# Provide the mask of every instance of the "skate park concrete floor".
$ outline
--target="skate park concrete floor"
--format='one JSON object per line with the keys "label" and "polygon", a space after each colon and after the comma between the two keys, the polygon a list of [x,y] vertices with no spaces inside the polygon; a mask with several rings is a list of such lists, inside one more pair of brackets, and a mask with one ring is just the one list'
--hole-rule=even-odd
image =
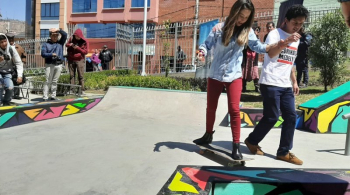
{"label": "skate park concrete floor", "polygon": [[[88,112],[0,130],[0,195],[48,195],[107,195],[111,194],[122,195],[157,194],[179,164],[180,165],[223,166],[200,155],[198,147],[191,142],[204,134],[205,124],[206,94],[175,91],[153,90],[111,87],[101,103]],[[244,156],[256,159],[247,162],[246,167],[311,168],[350,169],[350,156],[344,156],[345,140],[345,134],[317,134],[295,130],[293,152],[304,161],[304,165],[299,166],[276,160],[275,155],[279,143],[280,129],[272,129],[260,145],[267,155],[263,156],[250,155],[246,147],[242,142],[241,147]],[[231,149],[232,137],[230,127],[219,126],[227,112],[227,100],[226,95],[221,95],[217,111],[213,144]],[[253,129],[249,128],[241,128],[241,143]]]}

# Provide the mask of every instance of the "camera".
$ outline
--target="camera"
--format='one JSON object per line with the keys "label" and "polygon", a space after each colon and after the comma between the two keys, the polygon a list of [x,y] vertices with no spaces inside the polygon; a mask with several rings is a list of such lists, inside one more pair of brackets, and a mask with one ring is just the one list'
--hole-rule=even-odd
{"label": "camera", "polygon": [[55,64],[62,64],[62,59],[58,56],[52,56],[52,59]]}
{"label": "camera", "polygon": [[1,57],[5,58],[3,59],[7,61],[10,60],[10,56],[6,54],[4,54],[1,50],[0,53],[0,57]]}

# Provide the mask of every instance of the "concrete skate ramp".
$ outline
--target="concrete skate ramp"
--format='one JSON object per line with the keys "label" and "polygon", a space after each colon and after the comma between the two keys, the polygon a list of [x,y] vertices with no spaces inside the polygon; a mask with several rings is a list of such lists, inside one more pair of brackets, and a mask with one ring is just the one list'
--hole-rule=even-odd
{"label": "concrete skate ramp", "polygon": [[[0,195],[40,195],[44,194],[55,195],[150,195],[157,194],[164,184],[169,178],[178,165],[209,166],[218,166],[223,164],[198,154],[199,149],[191,141],[203,135],[205,127],[206,93],[194,93],[157,90],[135,89],[117,87],[110,89],[100,103],[90,110],[84,113],[7,128],[0,130]],[[345,152],[338,148],[344,148],[345,136],[334,134],[327,135],[327,143],[323,136],[319,138],[309,133],[296,131],[293,151],[304,160],[303,168],[349,168],[349,157],[341,155]],[[296,165],[274,160],[274,155],[277,149],[280,131],[271,131],[261,144],[267,156],[250,156],[247,148],[242,143],[242,151],[246,157],[256,158],[246,164],[250,167],[273,167],[296,168]],[[219,103],[213,144],[232,150],[232,137],[230,128],[218,125],[227,112],[227,100],[226,95],[221,95]],[[253,129],[244,129],[241,133],[241,140],[247,137]]]}
{"label": "concrete skate ramp", "polygon": [[[199,125],[205,125],[206,109],[206,93],[200,92],[193,92],[170,90],[124,87],[111,87],[101,103],[96,107],[94,111],[111,111],[115,117],[119,115],[124,118],[126,117],[132,121],[134,119],[141,119],[149,121],[157,121],[157,123],[190,125],[194,124]],[[220,96],[218,105],[215,125],[219,125],[222,122],[226,115],[228,110],[227,105],[227,98],[226,94]]]}
{"label": "concrete skate ramp", "polygon": [[[177,91],[154,90],[111,87],[101,102],[90,111],[76,115],[7,128],[0,131],[0,191],[0,195],[15,194],[37,195],[42,194],[58,195],[81,194],[87,195],[124,194],[156,194],[167,179],[178,165],[189,162],[200,165],[217,165],[215,162],[202,158],[195,152],[199,149],[191,141],[203,135],[205,128],[206,93],[193,93]],[[222,119],[227,113],[227,97],[222,95],[219,102],[217,119]],[[231,134],[228,130],[227,140],[231,140]],[[175,152],[174,148],[180,148]],[[193,160],[189,161],[194,156]]]}

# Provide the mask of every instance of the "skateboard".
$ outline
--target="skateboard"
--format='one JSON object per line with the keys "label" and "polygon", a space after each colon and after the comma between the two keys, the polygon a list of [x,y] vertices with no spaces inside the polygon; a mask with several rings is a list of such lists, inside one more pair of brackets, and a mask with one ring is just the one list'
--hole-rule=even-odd
{"label": "skateboard", "polygon": [[201,150],[198,152],[203,155],[210,154],[214,154],[226,159],[228,161],[227,166],[229,167],[239,166],[245,166],[246,162],[246,161],[253,160],[255,159],[251,158],[245,158],[244,156],[242,160],[234,160],[231,156],[232,151],[229,150],[225,148],[223,148],[219,146],[208,144],[204,144],[206,145],[197,145]]}

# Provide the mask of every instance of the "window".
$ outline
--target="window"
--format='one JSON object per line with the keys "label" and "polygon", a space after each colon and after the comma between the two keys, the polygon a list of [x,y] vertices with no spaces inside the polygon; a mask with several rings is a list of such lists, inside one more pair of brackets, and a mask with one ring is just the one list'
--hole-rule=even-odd
{"label": "window", "polygon": [[46,38],[50,36],[49,33],[49,29],[40,29],[40,37],[42,38]]}
{"label": "window", "polygon": [[78,27],[84,31],[82,32],[86,32],[86,38],[115,38],[116,34],[116,24],[114,23],[101,24],[95,23],[97,24],[78,24]]}
{"label": "window", "polygon": [[73,13],[82,13],[97,12],[97,0],[74,0],[72,1]]}
{"label": "window", "polygon": [[104,8],[124,8],[125,4],[125,0],[104,0]]}
{"label": "window", "polygon": [[59,3],[42,3],[41,6],[41,20],[59,20]]}
{"label": "window", "polygon": [[[132,6],[130,7],[144,7],[144,0],[132,0]],[[150,7],[150,0],[147,0],[147,7]]]}

